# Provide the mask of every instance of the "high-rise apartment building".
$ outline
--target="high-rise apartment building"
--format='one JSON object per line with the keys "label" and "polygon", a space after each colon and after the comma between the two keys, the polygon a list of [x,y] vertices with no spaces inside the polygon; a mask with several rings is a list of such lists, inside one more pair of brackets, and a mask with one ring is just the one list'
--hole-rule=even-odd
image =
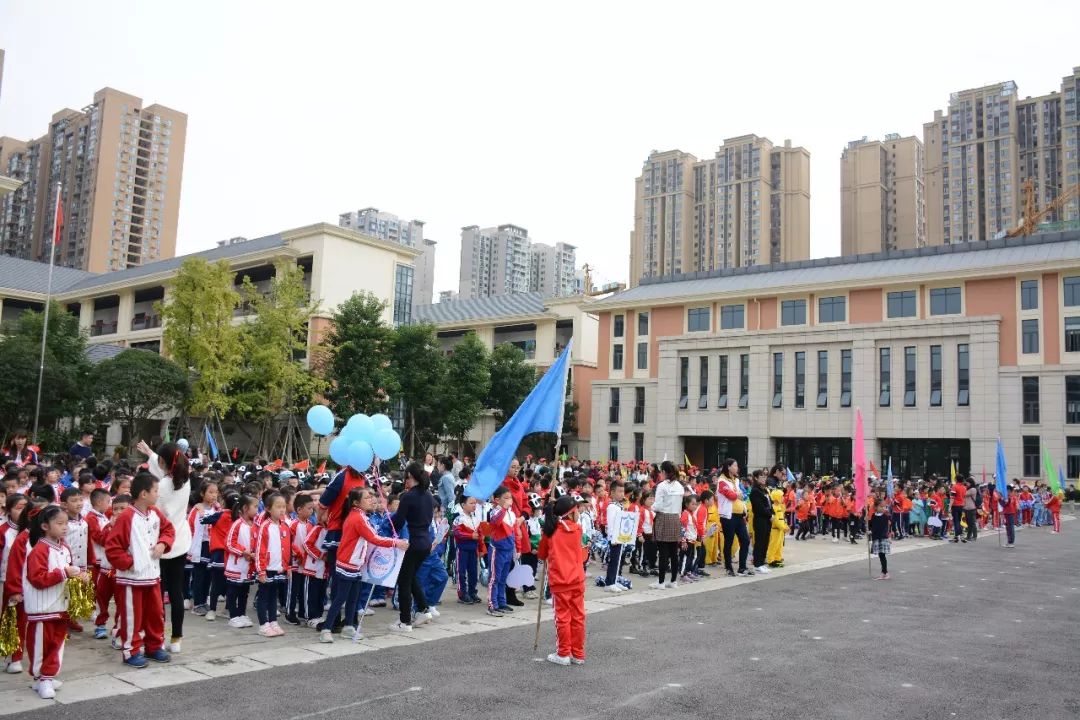
{"label": "high-rise apartment building", "polygon": [[792,146],[789,140],[782,146],[775,146],[765,137],[748,135],[726,139],[713,158],[698,161],[695,156],[677,150],[651,153],[635,186],[635,221],[631,239],[630,285],[636,285],[640,278],[804,259],[809,258],[809,153],[804,148]]}
{"label": "high-rise apartment building", "polygon": [[462,227],[459,278],[459,296],[461,300],[496,295],[530,292],[531,243],[526,229],[508,223],[495,227],[481,228],[475,225]]}
{"label": "high-rise apartment building", "polygon": [[[952,93],[947,112],[936,111],[933,121],[924,124],[925,174],[927,205],[927,238],[929,244],[949,244],[989,239],[1015,228],[1023,217],[1023,184],[1030,179],[1039,209],[1054,200],[1064,189],[1080,181],[1080,158],[1078,154],[1077,106],[1080,89],[1080,66],[1062,81],[1061,92],[1020,100],[1015,82],[1010,81]],[[1073,199],[1044,219],[1049,223],[1080,221],[1080,201]]]}
{"label": "high-rise apartment building", "polygon": [[530,290],[541,293],[543,297],[567,297],[577,294],[578,284],[576,280],[576,247],[565,242],[558,242],[554,246],[541,243],[533,243],[531,247],[530,278]]}
{"label": "high-rise apartment building", "polygon": [[926,244],[925,199],[923,184],[923,145],[918,138],[889,134],[881,141],[864,138],[848,143],[841,157],[841,232],[842,255],[847,255],[921,247]]}
{"label": "high-rise apartment building", "polygon": [[66,109],[54,114],[46,136],[27,142],[0,138],[0,172],[22,182],[22,187],[4,198],[0,213],[0,253],[41,261],[49,261],[56,187],[60,185],[65,221],[54,259],[58,265],[98,272],[124,269],[175,255],[187,118],[185,114],[159,105],[142,106],[142,99],[106,87],[94,94],[93,102],[81,111]]}
{"label": "high-rise apartment building", "polygon": [[418,220],[405,220],[394,214],[370,207],[339,214],[339,226],[357,231],[370,236],[416,249],[421,251],[414,264],[415,269],[412,281],[413,306],[432,304],[434,291],[434,270],[436,241],[424,238],[423,231],[425,222]]}

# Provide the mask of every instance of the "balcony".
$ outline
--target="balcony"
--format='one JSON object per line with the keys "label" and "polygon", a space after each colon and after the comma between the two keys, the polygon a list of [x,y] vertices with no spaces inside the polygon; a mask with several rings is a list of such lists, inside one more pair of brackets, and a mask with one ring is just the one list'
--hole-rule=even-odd
{"label": "balcony", "polygon": [[161,316],[154,314],[138,314],[132,319],[131,326],[132,331],[153,329],[161,327]]}
{"label": "balcony", "polygon": [[98,320],[90,328],[90,336],[95,337],[114,334],[117,332],[118,324],[116,321],[109,322]]}

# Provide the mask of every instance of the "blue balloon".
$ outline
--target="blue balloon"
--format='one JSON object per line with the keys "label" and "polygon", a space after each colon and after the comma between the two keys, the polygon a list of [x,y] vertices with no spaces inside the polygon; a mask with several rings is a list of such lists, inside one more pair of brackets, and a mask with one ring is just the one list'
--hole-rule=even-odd
{"label": "blue balloon", "polygon": [[389,417],[384,414],[377,414],[370,417],[376,433],[382,430],[388,429],[392,429],[392,423]]}
{"label": "blue balloon", "polygon": [[346,425],[346,429],[349,435],[356,440],[364,440],[370,443],[375,431],[373,423],[371,418],[364,414],[360,413],[350,417]]}
{"label": "blue balloon", "polygon": [[371,445],[367,442],[362,440],[358,440],[351,443],[348,448],[348,464],[355,470],[359,472],[364,472],[370,468],[374,457],[374,453]]}
{"label": "blue balloon", "polygon": [[332,412],[328,407],[321,405],[314,405],[308,411],[306,417],[307,423],[310,429],[315,433],[319,435],[328,435],[333,432],[334,424],[334,417]]}
{"label": "blue balloon", "polygon": [[339,467],[343,467],[349,464],[348,462],[349,458],[348,451],[350,443],[349,439],[344,437],[339,436],[329,443],[329,453],[331,458]]}
{"label": "blue balloon", "polygon": [[391,459],[397,456],[401,447],[401,441],[398,433],[391,429],[384,429],[377,432],[374,437],[372,442],[372,446],[375,453],[380,459]]}

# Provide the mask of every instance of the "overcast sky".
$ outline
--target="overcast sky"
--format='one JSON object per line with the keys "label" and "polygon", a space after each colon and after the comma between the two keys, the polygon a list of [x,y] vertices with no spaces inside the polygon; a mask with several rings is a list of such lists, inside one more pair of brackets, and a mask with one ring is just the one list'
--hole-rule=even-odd
{"label": "overcast sky", "polygon": [[703,158],[713,154],[724,138],[752,133],[804,146],[811,152],[811,251],[815,257],[839,254],[839,156],[847,140],[893,132],[918,135],[952,91],[1012,79],[1023,96],[1049,93],[1080,60],[1080,2],[907,2],[880,13],[874,3],[678,3],[582,2],[512,3],[148,2],[3,0],[0,4],[0,47],[7,49],[0,110],[0,134],[29,139],[43,134],[54,110],[89,105],[95,90],[107,85],[189,114],[178,244],[180,254],[205,249],[230,236],[255,237],[319,221],[336,222],[339,212],[370,206],[426,221],[425,235],[439,242],[435,290],[456,289],[461,226],[512,223],[526,227],[535,241],[574,243],[601,281],[627,279],[634,179],[650,151],[677,148]]}

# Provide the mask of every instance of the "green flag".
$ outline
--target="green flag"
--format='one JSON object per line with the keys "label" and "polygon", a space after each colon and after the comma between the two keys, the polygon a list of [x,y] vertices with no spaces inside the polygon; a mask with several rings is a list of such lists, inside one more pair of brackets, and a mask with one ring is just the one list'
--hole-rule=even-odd
{"label": "green flag", "polygon": [[1048,483],[1055,494],[1059,493],[1061,490],[1059,479],[1054,467],[1052,460],[1047,448],[1044,443],[1043,450],[1043,459],[1044,469],[1046,473]]}
{"label": "green flag", "polygon": [[164,432],[164,442],[171,442],[170,433],[170,424],[167,420],[166,425]]}

